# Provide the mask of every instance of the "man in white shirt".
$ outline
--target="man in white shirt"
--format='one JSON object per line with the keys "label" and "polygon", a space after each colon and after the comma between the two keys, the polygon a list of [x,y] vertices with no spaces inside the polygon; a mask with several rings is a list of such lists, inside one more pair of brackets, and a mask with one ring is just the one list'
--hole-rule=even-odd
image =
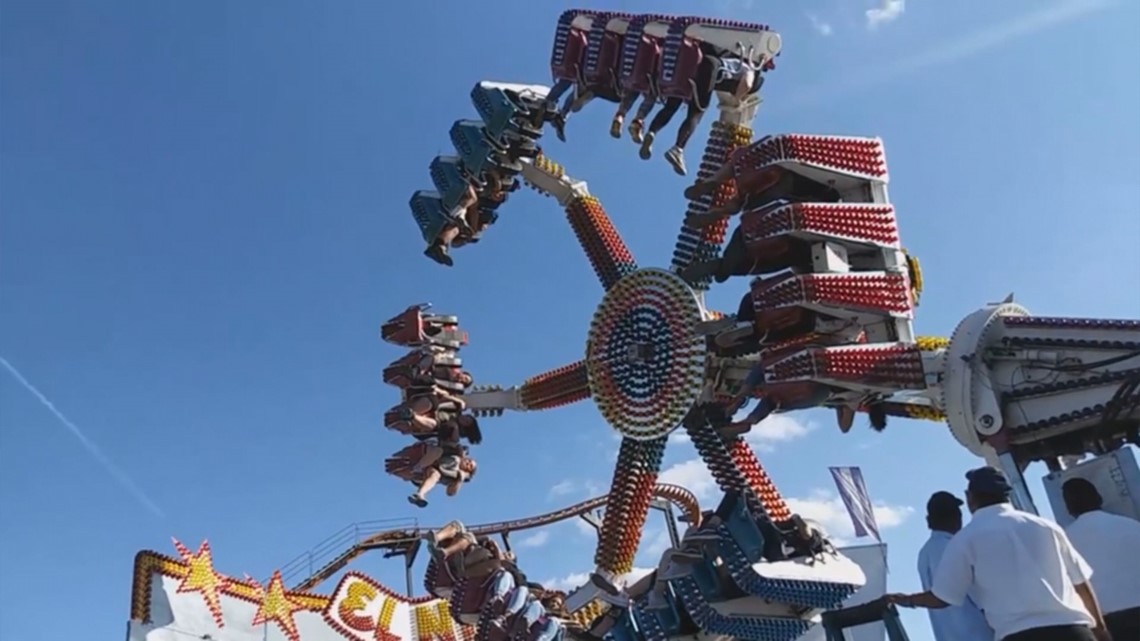
{"label": "man in white shirt", "polygon": [[[935,572],[952,537],[961,530],[963,522],[961,508],[964,502],[948,492],[938,490],[928,499],[926,522],[932,533],[918,554],[917,567],[923,589],[931,589]],[[987,623],[983,614],[968,595],[963,604],[939,609],[929,609],[928,613],[935,641],[961,641],[966,640],[993,641],[994,633]]]}
{"label": "man in white shirt", "polygon": [[1062,494],[1067,510],[1075,519],[1065,530],[1076,550],[1086,559],[1095,576],[1093,583],[1107,627],[1115,641],[1140,641],[1140,521],[1103,511],[1103,497],[1091,482],[1082,478],[1072,478],[1062,485]]}
{"label": "man in white shirt", "polygon": [[907,607],[941,608],[964,603],[968,594],[972,596],[1000,641],[1111,641],[1089,580],[1092,572],[1059,526],[1043,518],[1014,509],[1009,502],[1011,487],[1005,477],[996,469],[985,467],[967,472],[966,503],[973,515],[972,521],[952,538],[945,550],[929,591],[910,595],[888,595],[887,602]]}

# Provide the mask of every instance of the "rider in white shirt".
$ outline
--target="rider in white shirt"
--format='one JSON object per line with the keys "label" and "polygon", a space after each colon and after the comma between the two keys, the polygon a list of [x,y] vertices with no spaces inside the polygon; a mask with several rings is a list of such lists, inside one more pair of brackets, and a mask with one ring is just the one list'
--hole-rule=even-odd
{"label": "rider in white shirt", "polygon": [[1067,510],[1075,519],[1065,530],[1074,546],[1090,565],[1094,573],[1093,583],[1107,626],[1115,641],[1140,640],[1140,521],[1104,511],[1102,496],[1091,482],[1083,478],[1072,478],[1062,485],[1062,494]]}
{"label": "rider in white shirt", "polygon": [[887,601],[906,607],[940,608],[964,604],[968,593],[983,612],[997,639],[1003,641],[1105,641],[1110,639],[1089,581],[1092,571],[1071,544],[1061,528],[1048,520],[1014,509],[1008,500],[1012,489],[1005,477],[996,469],[985,467],[967,472],[966,502],[973,515],[971,522],[952,538],[945,550],[929,591],[910,595],[888,595]]}

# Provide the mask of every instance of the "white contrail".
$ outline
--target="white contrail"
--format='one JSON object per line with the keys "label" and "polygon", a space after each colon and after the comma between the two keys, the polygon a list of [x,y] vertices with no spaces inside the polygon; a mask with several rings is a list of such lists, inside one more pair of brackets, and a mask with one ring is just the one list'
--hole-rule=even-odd
{"label": "white contrail", "polygon": [[95,443],[94,443],[47,398],[36,388],[4,357],[0,356],[0,365],[7,369],[16,380],[34,396],[79,440],[81,444],[96,461],[137,500],[148,510],[160,518],[164,517],[164,513],[128,475],[108,458]]}
{"label": "white contrail", "polygon": [[[1063,0],[1018,16],[1007,21],[993,24],[948,40],[911,55],[902,55],[882,64],[869,66],[869,71],[852,74],[836,82],[794,91],[788,100],[773,101],[772,108],[805,105],[874,85],[881,84],[931,68],[959,62],[973,57],[1011,41],[1065,24],[1083,16],[1110,8],[1118,4],[1118,0]],[[1068,43],[1064,39],[1057,55],[1072,55],[1064,50]]]}

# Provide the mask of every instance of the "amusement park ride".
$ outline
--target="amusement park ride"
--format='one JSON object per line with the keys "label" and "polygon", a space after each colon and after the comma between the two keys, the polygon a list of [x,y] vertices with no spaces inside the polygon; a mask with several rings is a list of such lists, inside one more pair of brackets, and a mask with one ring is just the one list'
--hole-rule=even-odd
{"label": "amusement park ride", "polygon": [[[346,550],[287,589],[281,570],[267,583],[225,577],[214,570],[208,544],[193,552],[178,543],[179,559],[144,551],[137,558],[129,639],[287,639],[553,641],[564,636],[619,641],[689,637],[770,641],[797,639],[862,585],[864,574],[815,527],[792,513],[731,416],[752,395],[776,411],[832,407],[844,432],[859,411],[880,429],[890,416],[947,422],[954,439],[1013,479],[1020,508],[1035,509],[1022,473],[1030,462],[1043,461],[1060,474],[1063,456],[1112,453],[1140,438],[1140,321],[1035,317],[1011,298],[966,315],[949,339],[916,337],[911,323],[923,287],[919,263],[902,248],[896,213],[887,196],[888,174],[883,142],[876,138],[804,134],[752,135],[760,87],[780,51],[780,37],[764,25],[714,19],[574,10],[558,20],[551,60],[554,87],[479,81],[470,94],[480,120],[458,120],[450,131],[457,155],[436,157],[429,166],[434,191],[417,191],[409,203],[433,259],[450,266],[452,251],[477,242],[519,181],[558,200],[604,289],[589,329],[583,360],[540,374],[515,387],[473,387],[458,354],[468,340],[457,319],[416,304],[383,325],[382,339],[412,350],[385,369],[384,380],[402,389],[402,402],[385,415],[385,426],[417,440],[387,460],[387,472],[420,487],[408,500],[423,505],[436,482],[454,495],[476,472],[463,440],[478,443],[477,417],[550,409],[590,398],[622,438],[609,495],[549,515],[491,526],[429,530],[408,526],[347,537]],[[628,128],[646,158],[664,122],[643,122],[659,102],[667,116],[686,105],[690,129],[716,96],[718,109],[668,268],[640,267],[585,182],[573,178],[537,146],[547,123],[561,136],[566,118],[594,98],[621,104],[611,132],[620,136],[624,113],[641,97],[643,107]],[[515,565],[505,536],[501,547],[486,535],[541,525],[604,507],[591,581],[567,595],[530,583]],[[345,573],[329,597],[310,592],[364,551],[379,549],[411,559],[425,545],[432,551],[423,598],[401,597],[359,573]],[[668,434],[684,428],[725,496],[715,511],[704,512],[686,489],[657,483]],[[653,574],[626,587],[648,512],[659,498],[679,506],[690,528]],[[734,277],[751,279],[738,310],[729,315],[705,307],[704,292]],[[682,174],[684,133],[666,158]]]}

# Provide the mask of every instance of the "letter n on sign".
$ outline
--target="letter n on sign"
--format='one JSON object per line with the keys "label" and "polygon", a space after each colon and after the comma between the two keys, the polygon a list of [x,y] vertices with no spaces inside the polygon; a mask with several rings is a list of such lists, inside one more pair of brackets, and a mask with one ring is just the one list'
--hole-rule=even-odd
{"label": "letter n on sign", "polygon": [[414,606],[414,614],[413,618],[416,636],[415,641],[456,641],[455,623],[451,618],[447,602],[442,600],[434,600],[429,602]]}

